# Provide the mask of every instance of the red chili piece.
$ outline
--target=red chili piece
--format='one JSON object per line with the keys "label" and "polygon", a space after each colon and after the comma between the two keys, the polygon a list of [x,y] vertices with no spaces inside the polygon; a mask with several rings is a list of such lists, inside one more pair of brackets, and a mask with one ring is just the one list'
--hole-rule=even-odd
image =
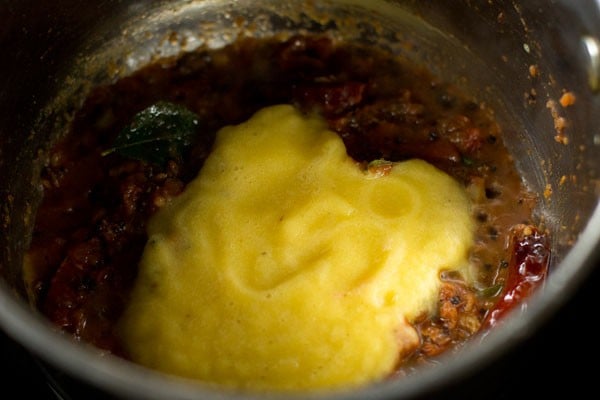
{"label": "red chili piece", "polygon": [[508,273],[503,293],[499,301],[489,313],[484,322],[484,327],[493,327],[516,306],[527,307],[523,300],[527,298],[539,287],[543,285],[547,274],[550,257],[550,252],[546,235],[541,234],[533,226],[519,226],[512,239],[512,257],[508,266]]}

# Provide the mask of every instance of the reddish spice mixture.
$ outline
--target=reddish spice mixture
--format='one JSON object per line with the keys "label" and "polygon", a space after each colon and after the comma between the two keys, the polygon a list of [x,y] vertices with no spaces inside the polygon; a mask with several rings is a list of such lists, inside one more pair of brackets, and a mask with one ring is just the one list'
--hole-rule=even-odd
{"label": "reddish spice mixture", "polygon": [[[137,265],[146,241],[146,219],[184,190],[186,184],[196,176],[211,148],[216,131],[224,125],[240,123],[264,106],[290,102],[303,110],[320,112],[345,142],[349,155],[366,165],[374,160],[398,161],[411,158],[422,158],[448,173],[465,186],[473,201],[473,212],[478,225],[470,260],[477,271],[477,286],[471,286],[450,270],[443,273],[437,314],[432,317],[424,316],[415,322],[422,344],[398,370],[398,374],[410,373],[411,368],[457,346],[482,329],[492,327],[507,311],[519,305],[545,279],[550,251],[545,232],[535,226],[533,212],[537,199],[525,187],[503,142],[501,131],[491,110],[422,70],[372,46],[337,42],[325,36],[297,36],[283,42],[273,39],[243,39],[222,49],[198,51],[151,65],[109,86],[95,88],[77,114],[68,134],[54,146],[41,176],[45,194],[37,215],[28,259],[36,277],[32,283],[36,306],[52,321],[74,337],[126,358],[115,329],[136,275]],[[103,154],[136,113],[161,100],[183,105],[198,115],[201,123],[195,144],[182,158],[160,165],[129,159],[115,153]]]}

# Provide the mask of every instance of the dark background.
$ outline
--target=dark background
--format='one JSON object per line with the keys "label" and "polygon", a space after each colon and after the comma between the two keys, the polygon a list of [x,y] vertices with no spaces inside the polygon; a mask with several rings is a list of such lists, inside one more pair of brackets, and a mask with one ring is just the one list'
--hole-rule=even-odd
{"label": "dark background", "polygon": [[[598,309],[600,305],[600,265],[591,274],[574,296],[561,308],[557,314],[529,339],[488,368],[480,372],[466,382],[460,382],[429,399],[483,399],[487,400],[555,397],[560,393],[567,393],[570,398],[593,398],[599,384],[600,332],[596,327],[599,316]],[[2,357],[1,388],[0,398],[57,399],[38,363],[24,349],[0,332],[0,353]],[[62,386],[64,399],[101,399],[106,397],[93,394],[75,383],[69,381]]]}

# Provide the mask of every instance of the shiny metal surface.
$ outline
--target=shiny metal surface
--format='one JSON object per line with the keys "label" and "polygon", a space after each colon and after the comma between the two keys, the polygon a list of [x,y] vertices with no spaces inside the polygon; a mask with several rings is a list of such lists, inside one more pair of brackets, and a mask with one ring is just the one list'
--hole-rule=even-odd
{"label": "shiny metal surface", "polygon": [[[0,2],[0,15],[8,16],[0,31],[0,48],[9,55],[0,66],[0,228],[0,328],[55,370],[65,372],[89,385],[120,397],[140,399],[247,398],[253,397],[220,392],[168,378],[70,342],[31,310],[26,300],[21,277],[21,260],[39,192],[36,178],[38,165],[49,142],[60,133],[70,114],[83,98],[90,85],[109,82],[156,58],[202,45],[221,46],[241,34],[264,35],[276,30],[318,29],[334,20],[341,36],[378,43],[382,38],[416,62],[426,63],[433,71],[445,78],[459,83],[493,106],[505,128],[507,141],[528,184],[536,191],[553,190],[539,210],[554,233],[552,271],[546,289],[529,300],[527,308],[510,317],[504,326],[465,348],[460,357],[450,357],[438,366],[406,379],[387,382],[357,391],[315,398],[372,399],[408,398],[433,392],[488,365],[532,335],[564,303],[573,296],[599,260],[600,213],[598,209],[600,160],[600,97],[597,90],[597,44],[600,37],[600,10],[596,1],[476,1],[472,0],[394,1],[218,1],[142,1],[108,0],[91,3],[80,0],[59,0],[52,2],[28,0]],[[565,90],[576,93],[577,103],[568,109],[556,104]],[[236,15],[243,15],[253,26],[235,24]],[[568,121],[564,131],[556,128],[557,117]],[[171,32],[179,32],[174,41]]]}

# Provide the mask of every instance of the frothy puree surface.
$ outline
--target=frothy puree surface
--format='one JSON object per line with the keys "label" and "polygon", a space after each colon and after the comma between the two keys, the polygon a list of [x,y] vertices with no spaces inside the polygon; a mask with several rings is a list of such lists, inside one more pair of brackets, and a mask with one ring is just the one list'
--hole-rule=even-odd
{"label": "frothy puree surface", "polygon": [[438,273],[445,269],[460,270],[467,276],[467,257],[474,230],[469,201],[460,184],[425,161],[415,160],[393,163],[370,172],[347,156],[343,141],[317,116],[305,116],[290,105],[265,107],[245,123],[219,130],[213,149],[198,176],[177,199],[157,213],[149,222],[148,237],[132,299],[119,326],[133,361],[170,373],[236,388],[279,391],[348,388],[384,378],[392,371],[400,358],[418,344],[418,336],[409,323],[417,316],[434,310],[440,282]]}

